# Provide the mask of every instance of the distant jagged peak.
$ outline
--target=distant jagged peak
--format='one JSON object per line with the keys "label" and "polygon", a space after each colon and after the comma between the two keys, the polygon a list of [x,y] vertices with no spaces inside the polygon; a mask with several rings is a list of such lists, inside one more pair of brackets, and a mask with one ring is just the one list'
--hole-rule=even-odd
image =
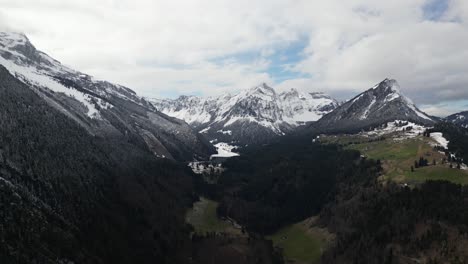
{"label": "distant jagged peak", "polygon": [[265,83],[260,83],[262,84],[253,87],[249,89],[244,90],[239,93],[240,96],[259,95],[264,95],[274,97],[277,95],[275,90],[271,87]]}
{"label": "distant jagged peak", "polygon": [[193,95],[181,95],[175,100],[180,101],[188,101],[199,100],[200,98],[200,97]]}

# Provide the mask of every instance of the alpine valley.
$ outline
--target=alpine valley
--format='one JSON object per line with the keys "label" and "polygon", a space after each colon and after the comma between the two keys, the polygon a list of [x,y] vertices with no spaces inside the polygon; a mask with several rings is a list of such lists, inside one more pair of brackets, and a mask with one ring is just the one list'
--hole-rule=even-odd
{"label": "alpine valley", "polygon": [[66,66],[37,49],[23,33],[0,32],[0,263],[97,263],[238,264],[329,263],[468,263],[468,114],[463,112],[444,117],[435,117],[424,112],[409,98],[405,96],[396,80],[386,79],[342,103],[322,92],[305,92],[294,89],[278,91],[264,83],[235,93],[214,97],[182,96],[176,99],[143,98],[129,88],[101,80]]}

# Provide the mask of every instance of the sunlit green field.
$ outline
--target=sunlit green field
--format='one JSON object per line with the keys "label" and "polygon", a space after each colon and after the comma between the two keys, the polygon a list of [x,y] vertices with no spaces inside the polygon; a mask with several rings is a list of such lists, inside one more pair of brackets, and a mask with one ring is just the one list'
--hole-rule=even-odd
{"label": "sunlit green field", "polygon": [[291,260],[295,263],[301,263],[305,264],[314,263],[318,263],[318,262],[330,239],[330,234],[323,230],[315,227],[310,227],[303,222],[288,226],[267,238],[272,240],[275,246],[282,248],[284,256],[287,260]]}

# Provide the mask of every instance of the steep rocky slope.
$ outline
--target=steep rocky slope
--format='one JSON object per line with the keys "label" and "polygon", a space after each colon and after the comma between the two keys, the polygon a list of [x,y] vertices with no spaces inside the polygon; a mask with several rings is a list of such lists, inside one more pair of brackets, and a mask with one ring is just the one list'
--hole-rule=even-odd
{"label": "steep rocky slope", "polygon": [[180,160],[204,159],[214,151],[213,147],[202,137],[183,121],[173,118],[159,112],[149,103],[129,89],[125,87],[97,80],[90,76],[69,68],[34,47],[25,35],[16,33],[0,32],[0,63],[13,75],[29,87],[51,106],[65,114],[93,135],[137,141],[142,141],[157,156]]}

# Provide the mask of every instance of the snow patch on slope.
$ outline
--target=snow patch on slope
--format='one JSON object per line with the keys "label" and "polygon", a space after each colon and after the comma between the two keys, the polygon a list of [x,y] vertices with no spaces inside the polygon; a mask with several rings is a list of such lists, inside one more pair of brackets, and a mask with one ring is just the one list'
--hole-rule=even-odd
{"label": "snow patch on slope", "polygon": [[[92,118],[97,118],[100,116],[98,111],[95,106],[91,101],[92,97],[75,89],[66,87],[55,80],[51,77],[40,72],[34,67],[25,66],[19,65],[7,60],[0,56],[0,64],[6,67],[8,71],[22,81],[22,82],[43,88],[45,88],[57,93],[62,93],[66,95],[75,99],[83,104],[87,109],[87,115]],[[100,105],[107,109],[110,105],[104,102]]]}
{"label": "snow patch on slope", "polygon": [[442,133],[440,132],[432,132],[434,133],[430,133],[430,137],[440,146],[445,147],[443,148],[448,149],[448,145],[449,141],[445,138],[444,138]]}
{"label": "snow patch on slope", "polygon": [[211,158],[220,157],[230,157],[239,156],[239,154],[237,153],[232,152],[233,149],[237,147],[228,144],[228,143],[221,142],[214,145],[216,148],[218,153],[216,154],[211,155]]}
{"label": "snow patch on slope", "polygon": [[210,122],[211,116],[206,112],[195,113],[189,109],[182,109],[178,110],[172,109],[164,113],[168,115],[185,121],[190,124],[195,122],[202,123]]}
{"label": "snow patch on slope", "polygon": [[362,120],[367,118],[371,108],[372,108],[372,107],[376,102],[376,98],[374,95],[373,99],[370,104],[369,104],[364,112],[360,118]]}
{"label": "snow patch on slope", "polygon": [[361,135],[368,136],[382,136],[386,135],[395,134],[394,140],[401,140],[415,137],[423,133],[427,128],[423,126],[410,122],[399,120],[395,120],[397,121],[389,122],[382,127],[378,128],[371,131],[366,132],[362,132]]}

